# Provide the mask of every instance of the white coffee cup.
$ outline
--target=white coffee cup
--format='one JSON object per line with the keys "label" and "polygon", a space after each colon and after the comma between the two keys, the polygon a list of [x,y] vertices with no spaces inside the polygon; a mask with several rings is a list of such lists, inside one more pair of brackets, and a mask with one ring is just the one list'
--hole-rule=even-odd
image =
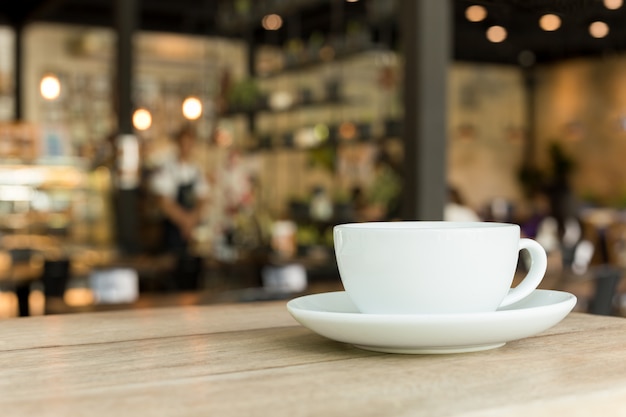
{"label": "white coffee cup", "polygon": [[[360,312],[371,314],[446,314],[491,312],[522,299],[534,291],[543,279],[547,265],[546,252],[540,244],[533,240],[520,237],[520,227],[514,224],[487,222],[419,222],[378,222],[343,224],[334,227],[335,252],[342,282],[345,290]],[[528,251],[532,263],[526,276],[515,288],[511,288],[517,267],[520,250]]]}

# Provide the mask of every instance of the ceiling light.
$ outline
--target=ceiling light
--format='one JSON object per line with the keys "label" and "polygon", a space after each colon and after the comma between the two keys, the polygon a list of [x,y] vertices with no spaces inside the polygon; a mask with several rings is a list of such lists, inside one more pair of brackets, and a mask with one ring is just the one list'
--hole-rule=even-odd
{"label": "ceiling light", "polygon": [[277,14],[270,14],[265,16],[264,16],[262,20],[262,25],[264,29],[269,30],[277,30],[281,28],[283,23],[282,17]]}
{"label": "ceiling light", "polygon": [[40,85],[40,92],[43,98],[47,100],[53,100],[57,99],[60,95],[61,90],[61,86],[59,78],[55,75],[47,75],[42,78]]}
{"label": "ceiling light", "polygon": [[184,100],[182,107],[182,111],[185,118],[189,120],[196,120],[201,116],[202,112],[202,103],[198,98],[194,97],[189,97]]}
{"label": "ceiling light", "polygon": [[486,35],[488,40],[494,43],[498,43],[502,42],[506,39],[507,35],[507,31],[504,27],[495,25],[487,29]]}
{"label": "ceiling light", "polygon": [[561,19],[558,15],[554,14],[545,14],[540,18],[539,23],[540,27],[545,31],[554,31],[560,28],[561,24]]}
{"label": "ceiling light", "polygon": [[487,11],[484,6],[477,5],[473,5],[466,8],[465,15],[468,20],[472,22],[479,22],[485,19],[487,15]]}
{"label": "ceiling light", "polygon": [[603,38],[607,36],[609,32],[609,26],[604,22],[600,21],[596,21],[592,23],[591,23],[589,27],[589,32],[593,38]]}
{"label": "ceiling light", "polygon": [[608,9],[613,10],[619,9],[623,4],[623,0],[604,0],[603,2],[605,7]]}

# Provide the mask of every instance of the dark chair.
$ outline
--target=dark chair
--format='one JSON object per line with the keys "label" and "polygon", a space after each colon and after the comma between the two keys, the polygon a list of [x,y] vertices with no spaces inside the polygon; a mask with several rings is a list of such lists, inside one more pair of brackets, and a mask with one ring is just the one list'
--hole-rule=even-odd
{"label": "dark chair", "polygon": [[599,268],[595,271],[594,290],[594,294],[589,303],[588,312],[592,314],[605,315],[614,315],[615,311],[615,306],[614,299],[617,293],[617,287],[621,277],[621,271],[615,267],[606,266],[605,267]]}
{"label": "dark chair", "polygon": [[195,290],[199,289],[204,270],[204,261],[203,257],[186,254],[184,254],[177,257],[173,273],[172,280],[176,289],[178,290],[185,291]]}
{"label": "dark chair", "polygon": [[583,239],[563,254],[564,276],[560,284],[565,285],[577,282],[582,283],[587,283],[592,292],[583,297],[579,297],[579,302],[586,306],[585,311],[592,314],[603,315],[616,315],[616,308],[615,299],[618,294],[618,288],[622,275],[622,270],[618,263],[614,250],[616,246],[612,240],[607,241],[606,235],[588,233],[593,240]]}
{"label": "dark chair", "polygon": [[[33,264],[33,259],[38,255],[36,251],[30,248],[17,247],[8,250],[11,260],[11,270],[10,274],[13,281],[14,289],[18,302],[18,312],[19,316],[26,316],[30,315],[29,297],[31,292],[31,285],[35,279],[39,277],[40,271],[38,268],[31,268]],[[21,273],[17,273],[16,270],[27,271],[25,276]]]}
{"label": "dark chair", "polygon": [[63,298],[70,276],[70,261],[67,259],[51,260],[47,258],[44,262],[43,270],[41,279],[44,289],[45,298],[52,297]]}

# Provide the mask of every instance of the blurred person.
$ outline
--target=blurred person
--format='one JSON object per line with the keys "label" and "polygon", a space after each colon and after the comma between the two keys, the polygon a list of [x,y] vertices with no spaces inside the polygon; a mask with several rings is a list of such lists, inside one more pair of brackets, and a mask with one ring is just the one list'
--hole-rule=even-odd
{"label": "blurred person", "polygon": [[552,218],[550,203],[548,195],[544,192],[540,190],[533,194],[530,200],[530,212],[528,216],[521,221],[521,230],[523,237],[531,238],[533,239],[537,237],[540,228],[545,219]]}
{"label": "blurred person", "polygon": [[254,193],[253,184],[249,168],[244,162],[241,151],[235,148],[231,148],[228,152],[224,165],[220,172],[219,181],[224,193],[227,215],[234,216],[239,212],[253,205],[254,201]]}
{"label": "blurred person", "polygon": [[217,205],[217,219],[215,232],[220,234],[220,238],[228,251],[233,251],[236,247],[244,245],[242,240],[251,240],[252,233],[250,229],[254,223],[254,212],[257,207],[255,190],[252,178],[252,173],[240,150],[231,146],[227,151],[217,170],[214,182],[215,186],[213,194]]}
{"label": "blurred person", "polygon": [[193,152],[195,140],[194,131],[187,125],[175,135],[176,154],[164,162],[154,173],[151,180],[151,190],[157,195],[159,207],[164,215],[163,236],[165,250],[182,254],[187,253],[195,229],[201,222],[209,191],[209,186],[201,170],[193,161]]}
{"label": "blurred person", "polygon": [[447,221],[475,222],[481,220],[478,214],[470,207],[466,204],[459,190],[456,187],[448,186],[448,200],[444,208],[444,220]]}

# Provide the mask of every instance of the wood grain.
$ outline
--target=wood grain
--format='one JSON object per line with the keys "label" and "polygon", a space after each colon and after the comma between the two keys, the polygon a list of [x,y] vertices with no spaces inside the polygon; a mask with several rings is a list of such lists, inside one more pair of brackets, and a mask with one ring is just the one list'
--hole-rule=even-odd
{"label": "wood grain", "polygon": [[599,409],[609,416],[626,410],[626,319],[571,313],[564,321],[540,335],[509,343],[501,348],[483,352],[446,355],[398,355],[367,352],[320,337],[295,322],[286,311],[284,302],[270,302],[20,318],[0,322],[0,409],[5,416],[193,416],[206,415],[239,416],[294,416],[315,415],[404,416],[563,415],[596,415]]}

